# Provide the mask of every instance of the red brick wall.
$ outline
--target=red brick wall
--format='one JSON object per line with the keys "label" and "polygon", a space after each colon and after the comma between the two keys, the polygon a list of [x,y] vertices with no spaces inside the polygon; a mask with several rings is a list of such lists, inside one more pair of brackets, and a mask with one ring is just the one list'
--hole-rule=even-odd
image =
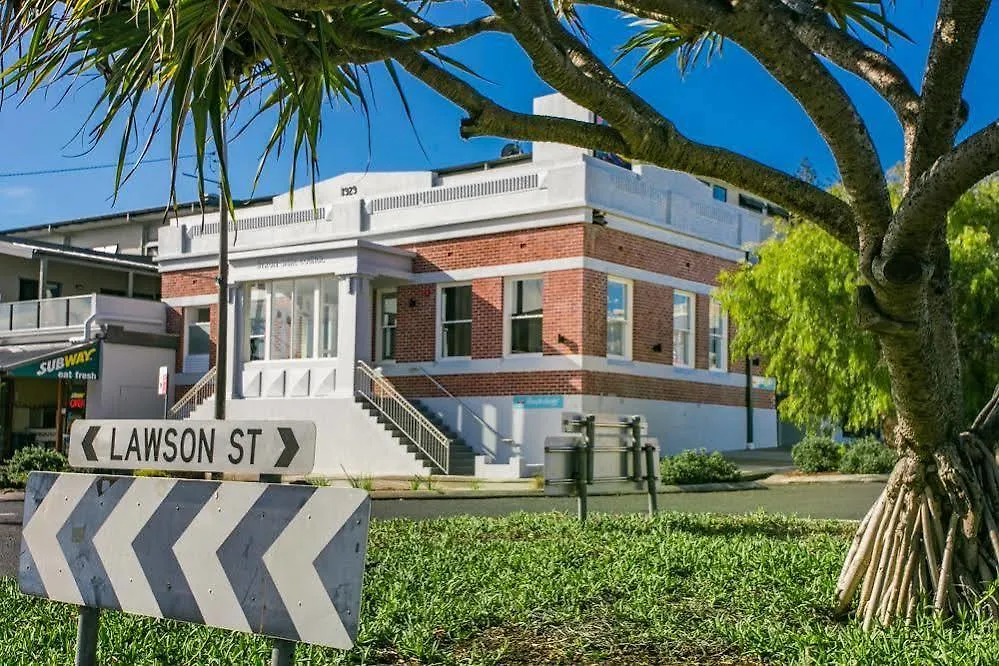
{"label": "red brick wall", "polygon": [[606,356],[607,346],[607,275],[596,271],[583,270],[582,315],[582,354],[592,356]]}
{"label": "red brick wall", "polygon": [[[672,337],[673,317],[672,306],[673,288],[636,280],[633,289],[633,306],[634,320],[633,343],[633,359],[637,361],[667,364],[672,364]],[[661,345],[661,352],[655,352],[652,347],[657,344]]]}
{"label": "red brick wall", "polygon": [[640,237],[621,231],[591,224],[585,226],[585,252],[586,256],[632,267],[712,285],[717,285],[717,276],[721,271],[736,267],[737,263],[710,255],[674,246],[658,241]]}
{"label": "red brick wall", "polygon": [[[455,396],[495,396],[539,394],[598,395],[628,398],[739,406],[745,406],[745,388],[740,386],[725,386],[681,380],[654,378],[613,373],[578,371],[552,371],[442,375],[434,377]],[[440,392],[427,378],[420,376],[400,376],[391,378],[392,382],[405,396],[413,398],[438,396]],[[755,408],[773,408],[773,392],[753,389],[753,400]]]}
{"label": "red brick wall", "polygon": [[435,359],[436,332],[436,286],[432,285],[412,285],[400,286],[398,290],[398,305],[395,361],[402,362],[431,361]]}
{"label": "red brick wall", "polygon": [[[544,355],[560,355],[579,354],[582,348],[584,333],[583,329],[582,306],[584,294],[583,287],[583,269],[550,272],[544,275],[542,336]],[[561,335],[564,342],[558,342]]]}
{"label": "red brick wall", "polygon": [[503,353],[503,315],[504,281],[498,277],[472,281],[472,358],[494,358],[501,357]]}
{"label": "red brick wall", "polygon": [[589,226],[579,223],[557,227],[498,233],[460,239],[451,239],[411,245],[404,248],[416,253],[413,263],[413,271],[417,273],[480,267],[570,257],[583,256],[584,227]]}
{"label": "red brick wall", "polygon": [[[212,295],[218,294],[216,278],[218,272],[217,268],[200,269],[165,273],[161,275],[162,296],[165,300],[182,297]],[[175,372],[183,372],[183,359],[186,330],[184,323],[184,308],[168,306],[167,315],[167,333],[178,335],[179,339],[175,365]],[[218,335],[218,305],[213,303],[210,307],[210,366],[215,364]]]}

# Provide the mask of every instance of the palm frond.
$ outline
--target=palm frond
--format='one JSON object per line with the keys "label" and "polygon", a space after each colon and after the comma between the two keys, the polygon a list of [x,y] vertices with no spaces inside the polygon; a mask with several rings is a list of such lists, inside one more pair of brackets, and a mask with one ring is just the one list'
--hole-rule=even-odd
{"label": "palm frond", "polygon": [[639,32],[631,36],[619,49],[615,64],[634,51],[643,53],[636,65],[636,78],[645,74],[674,55],[681,73],[685,76],[700,59],[710,62],[711,58],[722,54],[724,39],[722,35],[695,25],[675,23],[664,23],[647,19],[635,19],[630,26],[640,28]]}
{"label": "palm frond", "polygon": [[898,36],[907,41],[912,41],[910,37],[888,19],[884,0],[817,0],[815,7],[827,14],[832,22],[842,30],[857,33],[861,31],[868,33],[884,43],[889,44],[893,34]]}

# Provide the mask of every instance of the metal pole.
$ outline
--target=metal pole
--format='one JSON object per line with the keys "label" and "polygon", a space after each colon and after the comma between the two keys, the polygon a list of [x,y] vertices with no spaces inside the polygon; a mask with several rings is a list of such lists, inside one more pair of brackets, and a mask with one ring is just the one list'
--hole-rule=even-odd
{"label": "metal pole", "polygon": [[80,607],[79,612],[76,659],[75,666],[96,666],[96,652],[98,636],[99,616],[99,609],[87,607]]}
{"label": "metal pole", "polygon": [[586,453],[586,484],[593,483],[594,471],[594,462],[593,449],[595,445],[595,440],[596,416],[591,414],[586,417],[585,430],[587,452]]}
{"label": "metal pole", "polygon": [[292,666],[294,659],[294,654],[296,645],[294,642],[281,639],[272,639],[272,647],[271,666]]}
{"label": "metal pole", "polygon": [[576,444],[574,455],[575,461],[575,474],[577,489],[577,513],[580,523],[585,523],[587,516],[587,487],[586,474],[587,464],[586,460],[587,456],[588,448],[585,442]]}
{"label": "metal pole", "polygon": [[752,368],[750,356],[746,356],[745,361],[745,373],[746,383],[745,390],[746,412],[746,426],[747,430],[746,435],[747,438],[746,449],[752,449],[754,436],[753,431],[753,413],[752,390]]}
{"label": "metal pole", "polygon": [[218,289],[218,311],[217,315],[218,327],[216,346],[216,378],[215,401],[215,420],[225,420],[227,390],[228,330],[228,275],[229,271],[228,246],[228,222],[229,204],[224,185],[227,179],[227,155],[225,139],[225,125],[223,121],[221,130],[223,138],[220,145],[215,146],[220,158],[219,215],[219,250]]}
{"label": "metal pole", "polygon": [[650,516],[656,515],[658,511],[657,487],[655,473],[655,458],[656,453],[655,448],[651,443],[646,443],[643,448],[645,452],[646,470],[646,476],[648,491],[648,503]]}

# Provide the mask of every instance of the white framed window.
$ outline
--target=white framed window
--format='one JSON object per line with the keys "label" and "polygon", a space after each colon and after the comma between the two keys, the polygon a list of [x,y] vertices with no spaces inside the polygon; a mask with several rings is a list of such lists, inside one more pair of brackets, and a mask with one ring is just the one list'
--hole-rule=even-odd
{"label": "white framed window", "polygon": [[471,358],[472,310],[472,284],[460,284],[458,285],[438,285],[438,358]]}
{"label": "white framed window", "polygon": [[394,361],[396,346],[396,331],[398,307],[397,291],[381,291],[378,296],[378,332],[376,353],[379,361]]}
{"label": "white framed window", "polygon": [[243,285],[244,309],[244,359],[248,361],[265,361],[335,357],[337,352],[338,279],[335,275],[279,280]]}
{"label": "white framed window", "polygon": [[681,367],[692,367],[694,363],[695,316],[695,302],[693,294],[681,291],[675,290],[673,298],[673,365]]}
{"label": "white framed window", "polygon": [[727,202],[728,197],[728,193],[726,188],[720,185],[713,185],[712,190],[712,194],[714,199],[721,202]]}
{"label": "white framed window", "polygon": [[204,306],[185,308],[184,313],[185,319],[184,354],[183,369],[185,373],[203,373],[209,371],[211,341],[210,337],[211,315],[210,307]]}
{"label": "white framed window", "polygon": [[613,358],[631,359],[632,351],[632,282],[621,278],[608,277],[607,284],[607,356]]}
{"label": "white framed window", "polygon": [[709,369],[719,371],[726,371],[728,366],[727,352],[728,322],[727,314],[723,309],[720,302],[712,297],[709,308],[709,330],[708,361]]}
{"label": "white framed window", "polygon": [[504,301],[506,313],[505,322],[505,350],[508,355],[543,354],[543,300],[544,280],[540,275],[507,279]]}

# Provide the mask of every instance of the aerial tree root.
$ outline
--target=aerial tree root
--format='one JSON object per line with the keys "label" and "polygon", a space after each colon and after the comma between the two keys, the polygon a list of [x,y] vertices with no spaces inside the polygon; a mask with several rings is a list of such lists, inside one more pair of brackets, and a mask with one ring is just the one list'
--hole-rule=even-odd
{"label": "aerial tree root", "polygon": [[922,456],[908,449],[897,463],[882,494],[860,524],[843,566],[836,590],[838,613],[848,613],[856,599],[856,613],[866,631],[877,623],[885,627],[898,620],[911,621],[919,613],[931,611],[941,616],[972,612],[999,618],[999,477],[995,431],[999,416],[999,389],[968,432],[962,433],[957,441],[939,446],[934,452]]}

